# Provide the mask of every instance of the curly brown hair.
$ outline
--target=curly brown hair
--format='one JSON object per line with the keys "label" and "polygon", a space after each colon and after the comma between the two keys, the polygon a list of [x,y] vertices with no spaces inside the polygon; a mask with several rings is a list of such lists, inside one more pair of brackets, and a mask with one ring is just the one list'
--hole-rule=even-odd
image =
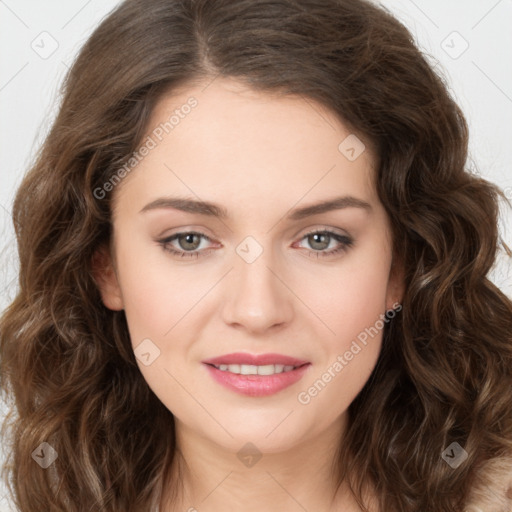
{"label": "curly brown hair", "polygon": [[[499,198],[507,199],[498,187],[466,170],[468,130],[463,113],[451,97],[442,77],[433,71],[408,30],[385,10],[364,0],[126,0],[102,21],[80,52],[64,82],[61,106],[50,132],[16,195],[13,212],[20,261],[18,294],[2,316],[0,325],[1,387],[14,407],[2,426],[5,441],[10,450],[6,481],[20,511],[152,511],[157,505],[176,450],[173,416],[149,388],[137,367],[123,311],[112,311],[103,306],[93,275],[93,259],[99,247],[111,243],[111,196],[99,200],[95,193],[140,145],[153,107],[166,92],[216,76],[234,77],[258,91],[298,95],[319,102],[374,144],[379,160],[376,181],[379,196],[392,222],[395,258],[403,265],[406,286],[400,315],[386,326],[380,358],[368,382],[350,406],[348,435],[339,448],[339,482],[347,478],[361,505],[366,483],[377,489],[379,511],[462,511],[480,472],[492,461],[512,455],[512,302],[488,277],[499,248]],[[42,442],[48,442],[59,455],[48,471],[41,471],[30,456]],[[454,472],[440,455],[454,440],[464,447],[469,459]]]}

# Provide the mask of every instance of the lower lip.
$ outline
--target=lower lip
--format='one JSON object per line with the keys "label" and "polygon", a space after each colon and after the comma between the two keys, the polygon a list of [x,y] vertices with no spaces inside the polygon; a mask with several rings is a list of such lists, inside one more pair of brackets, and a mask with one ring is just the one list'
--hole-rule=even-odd
{"label": "lower lip", "polygon": [[212,377],[222,385],[238,393],[249,396],[259,397],[272,395],[292,385],[300,380],[311,365],[312,364],[308,363],[291,371],[267,376],[257,375],[246,375],[236,374],[226,371],[222,371],[209,364],[205,364]]}

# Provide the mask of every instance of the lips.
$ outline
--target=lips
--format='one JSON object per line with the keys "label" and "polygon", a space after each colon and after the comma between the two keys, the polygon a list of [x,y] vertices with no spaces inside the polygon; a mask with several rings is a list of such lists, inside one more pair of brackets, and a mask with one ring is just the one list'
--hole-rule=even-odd
{"label": "lips", "polygon": [[231,373],[227,371],[222,371],[211,365],[205,364],[205,367],[214,381],[233,392],[244,395],[254,397],[264,397],[275,394],[294,384],[300,380],[312,365],[306,364],[293,370],[277,374],[267,376],[255,375],[243,375]]}
{"label": "lips", "polygon": [[[202,362],[212,378],[224,387],[239,394],[255,397],[263,397],[275,394],[296,383],[307,373],[312,364],[307,361],[279,354],[265,354],[257,355],[242,353],[233,353],[205,360]],[[258,373],[254,375],[256,368],[258,368]]]}
{"label": "lips", "polygon": [[280,365],[298,367],[302,366],[308,363],[308,361],[292,357],[274,353],[271,353],[256,355],[245,353],[232,353],[204,360],[203,363],[216,366],[233,364],[261,366],[264,365]]}

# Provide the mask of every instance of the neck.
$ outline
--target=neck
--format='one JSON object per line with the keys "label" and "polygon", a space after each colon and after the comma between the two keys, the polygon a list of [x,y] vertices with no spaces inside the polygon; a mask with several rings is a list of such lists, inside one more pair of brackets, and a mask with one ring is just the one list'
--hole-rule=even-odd
{"label": "neck", "polygon": [[243,510],[247,512],[260,512],[264,510],[286,510],[295,511],[314,510],[320,512],[360,512],[360,508],[344,481],[337,489],[336,472],[336,448],[342,438],[346,423],[346,414],[340,420],[316,438],[309,438],[285,451],[262,453],[254,446],[241,441],[239,450],[228,449],[192,431],[176,419],[177,447],[176,458],[172,468],[169,485],[164,490],[160,512],[216,512],[228,510]]}

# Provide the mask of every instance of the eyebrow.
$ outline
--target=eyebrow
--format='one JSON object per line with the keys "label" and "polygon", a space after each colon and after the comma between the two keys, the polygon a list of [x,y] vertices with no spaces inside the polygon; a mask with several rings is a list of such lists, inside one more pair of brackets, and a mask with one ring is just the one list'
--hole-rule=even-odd
{"label": "eyebrow", "polygon": [[[139,213],[143,213],[151,210],[160,209],[174,209],[189,213],[193,213],[223,219],[229,218],[228,211],[223,207],[215,203],[204,201],[178,197],[161,197],[149,203],[141,209]],[[315,215],[321,214],[329,211],[343,209],[352,207],[362,209],[368,212],[372,211],[371,205],[367,202],[352,196],[342,196],[331,199],[322,201],[293,210],[285,217],[290,220],[300,220]]]}

